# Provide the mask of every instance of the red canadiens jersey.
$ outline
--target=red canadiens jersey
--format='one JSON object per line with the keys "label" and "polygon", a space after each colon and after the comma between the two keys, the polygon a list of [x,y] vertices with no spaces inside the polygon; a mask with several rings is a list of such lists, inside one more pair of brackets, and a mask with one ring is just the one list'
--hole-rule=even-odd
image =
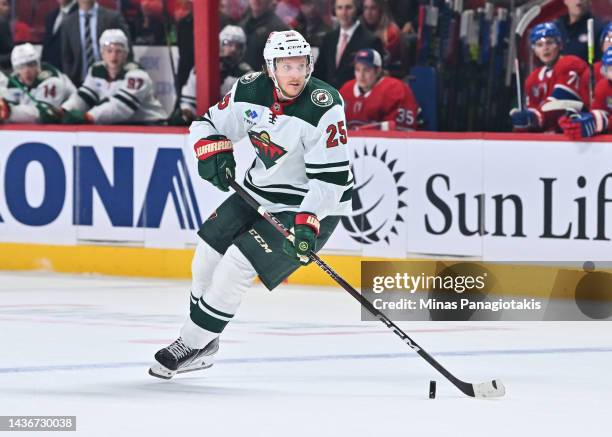
{"label": "red canadiens jersey", "polygon": [[359,88],[355,79],[348,81],[339,91],[345,102],[345,109],[348,126],[351,130],[362,125],[386,121],[394,121],[397,130],[419,129],[420,125],[420,108],[409,86],[399,79],[388,77],[382,77],[369,92],[363,94]]}
{"label": "red canadiens jersey", "polygon": [[[594,91],[594,99],[591,111],[594,115],[599,126],[600,122],[602,126],[607,126],[607,131],[611,133],[612,119],[612,82],[605,78],[603,78],[598,81]],[[603,119],[607,118],[607,124]]]}
{"label": "red canadiens jersey", "polygon": [[[588,67],[583,73],[581,77],[581,84],[580,82],[581,90],[581,96],[584,103],[588,106],[590,103],[589,92],[590,70]],[[601,71],[602,65],[601,60],[593,64],[593,68],[595,79],[594,83],[597,84],[601,80],[603,76]]]}
{"label": "red canadiens jersey", "polygon": [[581,59],[575,56],[568,55],[566,56],[561,56],[555,64],[551,67],[543,66],[535,70],[530,74],[525,83],[525,87],[527,100],[527,107],[535,111],[538,115],[541,131],[553,130],[557,128],[557,121],[560,116],[564,115],[563,111],[542,112],[541,107],[553,93],[556,88],[562,94],[564,99],[577,99],[581,100],[581,78],[585,70],[588,70],[588,65]]}

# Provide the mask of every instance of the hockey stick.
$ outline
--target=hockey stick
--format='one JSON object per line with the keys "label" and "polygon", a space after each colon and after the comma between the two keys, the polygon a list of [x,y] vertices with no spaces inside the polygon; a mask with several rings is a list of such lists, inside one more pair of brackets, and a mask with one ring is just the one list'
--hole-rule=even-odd
{"label": "hockey stick", "polygon": [[514,60],[517,92],[518,106],[519,111],[523,111],[523,95],[521,75],[519,57],[521,46],[522,37],[526,29],[529,25],[541,12],[541,6],[537,5],[528,10],[518,23],[515,32],[515,62]]}
{"label": "hockey stick", "polygon": [[[479,398],[502,397],[505,393],[505,388],[501,381],[497,380],[476,384],[467,383],[457,378],[417,344],[389,318],[377,309],[364,297],[341,277],[315,253],[310,251],[309,258],[360,303],[363,307],[392,331],[406,344],[417,353],[467,396]],[[230,179],[230,185],[240,197],[252,207],[279,232],[290,241],[294,242],[294,236],[277,218],[262,206],[234,180]]]}
{"label": "hockey stick", "polygon": [[594,98],[595,79],[594,66],[593,67],[594,59],[594,18],[587,19],[588,48],[588,54],[589,76],[589,108],[592,106]]}

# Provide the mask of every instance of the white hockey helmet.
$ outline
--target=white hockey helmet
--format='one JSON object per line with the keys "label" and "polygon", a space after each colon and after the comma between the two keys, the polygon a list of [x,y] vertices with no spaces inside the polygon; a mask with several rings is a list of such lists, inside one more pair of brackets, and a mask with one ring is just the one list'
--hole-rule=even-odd
{"label": "white hockey helmet", "polygon": [[122,45],[126,51],[129,51],[128,39],[125,33],[120,29],[106,29],[101,35],[99,40],[100,50],[104,47],[109,45],[114,44]]}
{"label": "white hockey helmet", "polygon": [[305,80],[305,86],[311,76],[314,67],[310,44],[305,39],[300,33],[294,30],[285,31],[271,32],[266,42],[264,49],[264,60],[278,92],[282,95],[282,91],[279,86],[276,77],[275,71],[276,65],[275,61],[279,58],[301,56],[306,56],[307,60],[308,68]]}
{"label": "white hockey helmet", "polygon": [[36,62],[40,65],[40,56],[38,52],[31,43],[25,43],[14,47],[11,53],[11,63],[14,70],[18,69],[19,67],[32,62]]}
{"label": "white hockey helmet", "polygon": [[221,46],[226,41],[238,43],[242,44],[246,44],[246,35],[244,31],[241,27],[233,25],[226,25],[219,34],[219,38]]}

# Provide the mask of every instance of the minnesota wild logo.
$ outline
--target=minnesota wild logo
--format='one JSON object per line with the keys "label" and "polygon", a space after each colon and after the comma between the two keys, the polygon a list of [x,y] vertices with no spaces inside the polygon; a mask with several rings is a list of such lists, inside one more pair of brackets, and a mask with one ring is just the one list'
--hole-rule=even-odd
{"label": "minnesota wild logo", "polygon": [[260,132],[249,131],[249,137],[251,142],[256,149],[258,155],[267,169],[268,169],[275,165],[278,159],[288,152],[282,147],[272,142],[268,133],[264,131]]}

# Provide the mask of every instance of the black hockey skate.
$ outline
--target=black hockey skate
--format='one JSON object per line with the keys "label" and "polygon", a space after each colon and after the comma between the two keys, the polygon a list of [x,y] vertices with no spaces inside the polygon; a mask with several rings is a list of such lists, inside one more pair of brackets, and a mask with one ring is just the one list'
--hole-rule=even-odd
{"label": "black hockey skate", "polygon": [[155,354],[155,362],[149,370],[149,375],[164,379],[171,379],[175,374],[189,372],[209,368],[214,364],[214,355],[218,352],[219,346],[219,341],[218,336],[202,349],[192,349],[185,345],[180,336],[177,340],[167,347],[160,350]]}

